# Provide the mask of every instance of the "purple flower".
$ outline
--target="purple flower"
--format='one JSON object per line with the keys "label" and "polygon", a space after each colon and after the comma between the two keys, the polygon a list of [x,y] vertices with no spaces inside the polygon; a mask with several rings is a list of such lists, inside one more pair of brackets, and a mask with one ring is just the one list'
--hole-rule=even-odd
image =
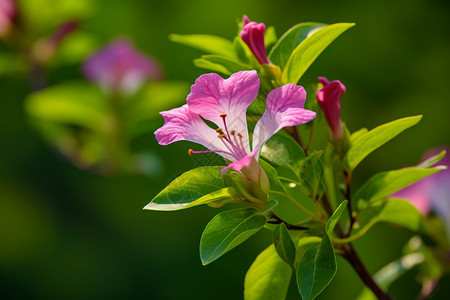
{"label": "purple flower", "polygon": [[439,149],[433,149],[425,154],[425,159],[437,154],[438,153],[443,150],[447,151],[446,157],[437,164],[447,166],[447,169],[440,171],[425,178],[403,189],[392,195],[392,197],[405,199],[409,201],[424,215],[434,212],[443,219],[450,234],[450,156],[447,154],[450,148],[446,147]]}
{"label": "purple flower", "polygon": [[326,120],[332,132],[333,137],[335,141],[339,141],[343,136],[343,125],[340,118],[340,101],[342,97],[346,90],[345,86],[341,82],[337,80],[330,82],[324,77],[319,77],[318,80],[324,86],[317,91],[316,97],[322,110]]}
{"label": "purple flower", "polygon": [[160,79],[162,76],[162,71],[160,65],[155,61],[136,50],[132,44],[127,40],[123,39],[119,39],[114,41],[96,53],[86,60],[83,66],[83,70],[85,75],[89,80],[98,84],[107,90],[116,93],[126,93],[131,94],[141,87],[145,80],[150,79]]}
{"label": "purple flower", "polygon": [[14,0],[0,0],[0,36],[4,36],[7,35],[11,28],[13,24],[15,17],[17,13],[16,8],[16,4]]}
{"label": "purple flower", "polygon": [[271,64],[267,56],[264,42],[265,24],[261,23],[251,22],[248,17],[244,14],[243,21],[244,26],[240,34],[241,38],[245,42],[252,52],[260,64]]}
{"label": "purple flower", "polygon": [[[154,133],[160,145],[166,145],[179,140],[185,140],[201,144],[210,150],[204,151],[189,151],[189,155],[208,152],[214,152],[225,158],[230,163],[220,171],[224,174],[229,168],[244,173],[250,181],[258,183],[261,170],[257,162],[260,148],[270,137],[284,127],[300,125],[310,121],[316,116],[315,112],[304,109],[306,93],[303,87],[291,83],[275,89],[268,94],[265,112],[255,126],[252,142],[252,150],[250,149],[249,136],[246,118],[246,110],[257,96],[260,84],[257,72],[253,70],[234,73],[226,80],[214,73],[201,75],[191,88],[191,92],[187,98],[187,105],[167,111],[161,113],[166,123]],[[217,129],[210,128],[202,119],[203,118],[216,124]]]}

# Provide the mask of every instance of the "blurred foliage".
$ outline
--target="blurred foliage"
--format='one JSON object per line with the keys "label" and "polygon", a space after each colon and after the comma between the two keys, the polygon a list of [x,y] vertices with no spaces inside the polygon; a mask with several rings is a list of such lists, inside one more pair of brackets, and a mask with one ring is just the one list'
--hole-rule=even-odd
{"label": "blurred foliage", "polygon": [[[188,299],[241,299],[244,274],[256,257],[270,242],[269,232],[262,230],[239,251],[232,251],[213,264],[206,267],[201,266],[198,250],[199,233],[217,211],[207,207],[197,208],[188,212],[173,212],[170,216],[156,212],[141,211],[142,207],[175,176],[201,162],[190,159],[186,153],[187,145],[182,143],[163,148],[158,146],[151,131],[136,137],[131,147],[137,152],[151,151],[150,156],[141,159],[150,165],[160,164],[160,176],[125,175],[107,178],[79,170],[44,144],[39,135],[30,125],[25,110],[24,100],[31,91],[27,74],[30,70],[26,59],[11,50],[12,45],[31,47],[33,43],[48,36],[64,21],[81,20],[80,29],[64,39],[54,56],[45,63],[46,84],[68,86],[81,78],[80,63],[90,52],[117,36],[129,35],[143,52],[152,53],[166,68],[167,79],[191,82],[202,73],[191,61],[200,55],[200,51],[170,42],[169,34],[205,33],[232,38],[236,32],[235,21],[246,14],[251,18],[277,27],[282,33],[295,23],[311,21],[327,23],[354,22],[358,25],[334,42],[302,77],[300,84],[307,86],[321,76],[341,80],[347,87],[341,111],[347,126],[352,130],[362,127],[372,128],[401,116],[424,114],[422,123],[374,153],[360,164],[354,175],[355,184],[363,182],[373,173],[416,164],[427,148],[450,143],[450,125],[447,81],[450,64],[450,27],[446,25],[450,15],[450,3],[443,0],[355,1],[244,1],[213,2],[204,0],[190,1],[99,0],[95,1],[65,0],[19,1],[26,9],[23,18],[32,33],[22,40],[7,40],[0,47],[0,87],[2,94],[0,106],[0,235],[2,242],[0,249],[0,291],[5,299],[92,299],[117,298]],[[372,273],[401,256],[403,245],[412,237],[410,232],[380,224],[373,227],[371,235],[356,241],[356,247]],[[338,258],[339,271],[332,283],[318,299],[354,299],[359,293],[363,285],[344,260]],[[397,299],[410,299],[420,291],[413,269],[389,288]],[[437,286],[433,299],[444,299],[448,293],[448,275]],[[292,281],[287,299],[297,299],[295,285]],[[61,126],[50,130],[57,138]],[[100,93],[92,86],[93,93]]]}

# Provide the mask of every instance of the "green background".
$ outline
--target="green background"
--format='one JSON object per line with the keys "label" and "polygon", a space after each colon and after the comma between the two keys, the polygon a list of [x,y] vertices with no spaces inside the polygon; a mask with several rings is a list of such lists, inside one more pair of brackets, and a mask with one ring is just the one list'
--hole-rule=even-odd
{"label": "green background", "polygon": [[[164,147],[158,145],[152,134],[139,138],[134,147],[151,150],[159,159],[163,171],[155,177],[131,176],[103,177],[80,170],[46,145],[29,123],[23,107],[25,97],[29,91],[26,79],[19,75],[0,75],[0,299],[241,299],[245,273],[257,254],[269,244],[271,233],[262,231],[245,243],[210,265],[202,267],[198,252],[201,231],[218,210],[206,207],[171,213],[143,211],[142,207],[173,178],[197,164],[187,154],[188,144],[182,142]],[[301,80],[300,85],[315,82],[318,75],[340,80],[348,87],[342,102],[342,117],[351,131],[364,127],[370,128],[400,117],[423,114],[423,121],[367,158],[355,173],[355,185],[359,184],[376,172],[416,164],[426,149],[450,143],[450,95],[449,91],[450,49],[450,2],[443,0],[353,1],[236,1],[174,1],[103,0],[95,2],[95,12],[82,25],[83,30],[97,35],[103,44],[117,36],[130,36],[141,50],[155,57],[164,65],[167,79],[185,80],[191,84],[203,71],[194,67],[192,62],[201,52],[168,41],[168,34],[209,33],[232,39],[236,32],[236,20],[247,14],[252,20],[275,26],[279,35],[295,24],[306,21],[329,22],[355,22],[356,26],[337,39],[316,61]],[[402,247],[412,234],[405,230],[378,224],[368,235],[355,243],[369,269],[373,272],[400,256]],[[338,274],[319,299],[353,299],[363,285],[345,261],[338,259]],[[412,299],[420,288],[415,282],[415,272],[410,272],[390,289],[398,299]],[[80,77],[79,64],[53,69],[48,75],[52,84]],[[296,288],[292,282],[288,299],[299,299]],[[437,289],[443,293],[443,284]]]}

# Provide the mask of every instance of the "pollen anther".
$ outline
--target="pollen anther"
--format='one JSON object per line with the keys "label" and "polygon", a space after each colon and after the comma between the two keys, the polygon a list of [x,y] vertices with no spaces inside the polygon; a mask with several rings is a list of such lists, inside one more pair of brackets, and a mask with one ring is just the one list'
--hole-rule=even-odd
{"label": "pollen anther", "polygon": [[224,118],[228,115],[225,113],[221,114],[220,115],[221,118]]}
{"label": "pollen anther", "polygon": [[224,130],[221,128],[217,128],[216,131],[218,133],[222,132]]}
{"label": "pollen anther", "polygon": [[226,138],[227,137],[226,134],[221,134],[217,137],[220,138]]}
{"label": "pollen anther", "polygon": [[193,151],[194,150],[190,149],[188,151],[189,156],[192,156],[193,155]]}

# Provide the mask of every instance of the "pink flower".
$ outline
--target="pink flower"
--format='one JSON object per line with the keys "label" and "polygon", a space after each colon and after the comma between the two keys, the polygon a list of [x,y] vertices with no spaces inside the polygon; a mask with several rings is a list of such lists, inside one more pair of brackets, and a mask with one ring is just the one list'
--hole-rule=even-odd
{"label": "pink flower", "polygon": [[425,154],[425,160],[445,149],[447,153],[443,160],[437,163],[437,165],[446,165],[448,169],[440,171],[421,180],[403,189],[392,195],[392,197],[405,199],[411,202],[423,215],[427,215],[431,212],[433,212],[440,216],[445,221],[449,236],[450,234],[450,157],[448,153],[450,149],[447,147],[439,149],[432,149]]}
{"label": "pink flower", "polygon": [[332,132],[333,137],[336,141],[340,140],[343,136],[343,125],[340,118],[340,101],[342,97],[346,90],[345,86],[341,82],[337,80],[330,82],[324,77],[319,77],[318,80],[324,86],[317,91],[316,97],[322,110],[326,120]]}
{"label": "pink flower", "polygon": [[[186,140],[200,144],[211,150],[203,151],[189,151],[189,155],[208,152],[214,152],[225,158],[230,163],[220,171],[224,173],[229,169],[243,172],[249,180],[258,183],[260,168],[257,162],[260,148],[270,137],[284,127],[300,125],[310,121],[316,116],[315,112],[304,109],[306,93],[303,87],[292,84],[285,85],[271,91],[267,97],[266,110],[255,126],[252,142],[252,152],[250,147],[246,116],[246,110],[257,96],[260,84],[257,72],[253,70],[234,73],[226,80],[214,73],[201,75],[191,88],[191,92],[187,98],[187,105],[167,111],[161,113],[166,123],[154,133],[160,145],[166,145],[179,140]],[[217,129],[210,128],[202,119],[203,118],[216,124]]]}
{"label": "pink flower", "polygon": [[97,83],[108,91],[131,94],[141,87],[145,80],[150,79],[160,79],[162,76],[162,70],[158,63],[136,50],[130,42],[124,39],[118,39],[96,53],[86,60],[83,66],[83,70],[86,77],[93,82]]}
{"label": "pink flower", "polygon": [[271,64],[267,56],[264,42],[265,24],[261,23],[251,22],[248,17],[244,14],[243,21],[244,26],[240,34],[241,38],[245,42],[252,52],[260,64]]}
{"label": "pink flower", "polygon": [[10,30],[12,26],[17,13],[16,8],[16,4],[14,0],[0,0],[0,36],[5,36]]}

